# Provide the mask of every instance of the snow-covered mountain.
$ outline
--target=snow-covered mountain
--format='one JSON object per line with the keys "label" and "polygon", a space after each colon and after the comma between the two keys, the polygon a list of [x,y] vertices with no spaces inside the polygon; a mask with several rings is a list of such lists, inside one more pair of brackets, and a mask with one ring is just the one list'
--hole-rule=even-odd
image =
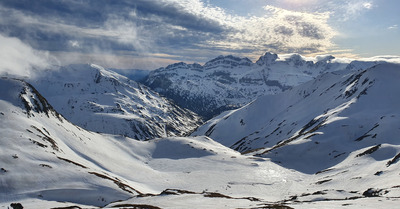
{"label": "snow-covered mountain", "polygon": [[73,123],[89,130],[104,133],[123,135],[142,140],[170,136],[181,136],[189,133],[199,125],[200,119],[197,115],[190,111],[179,107],[167,99],[160,97],[158,93],[121,75],[97,65],[92,64],[90,65],[70,65],[57,70],[47,71],[30,82],[49,100],[56,110]]}
{"label": "snow-covered mountain", "polygon": [[323,56],[318,56],[311,61],[297,54],[286,55],[279,58],[277,54],[267,52],[254,63],[250,60],[246,58],[240,58],[232,56],[220,56],[202,65],[196,64],[177,63],[151,72],[145,82],[149,87],[167,97],[172,99],[179,105],[195,112],[208,119],[225,110],[238,108],[252,101],[260,96],[280,93],[290,88],[311,80],[324,73],[345,69],[352,70],[365,69],[377,64],[379,61],[369,61],[371,62],[359,61],[353,62],[341,60],[329,55]]}
{"label": "snow-covered mountain", "polygon": [[[265,158],[243,155],[216,142],[205,136],[180,138],[176,137],[142,141],[133,140],[122,136],[105,135],[87,131],[71,123],[55,111],[43,96],[32,86],[24,81],[2,78],[0,84],[0,207],[49,208],[205,208],[336,208],[360,208],[384,206],[390,208],[397,207],[400,194],[397,157],[387,157],[400,149],[392,143],[383,143],[379,146],[365,148],[355,153],[350,153],[344,162],[347,167],[340,166],[312,174],[305,173],[283,167]],[[365,78],[356,76],[346,81],[358,86],[356,79],[362,84]],[[369,87],[367,94],[374,94],[373,86],[382,83],[377,80],[372,83],[366,82]],[[389,116],[380,125],[396,122],[397,116]],[[367,136],[357,142],[364,143],[374,138]],[[396,74],[385,73],[385,77],[398,76],[398,72],[389,71]],[[373,73],[367,72],[362,75],[374,79]],[[395,141],[395,137],[388,137],[386,142]],[[375,140],[381,140],[379,134]]]}
{"label": "snow-covered mountain", "polygon": [[[287,185],[281,178],[300,179],[297,173],[258,158],[249,158],[219,144],[207,137],[185,138],[168,138],[145,141],[139,141],[119,136],[103,135],[87,131],[71,123],[56,112],[43,96],[32,86],[24,81],[2,78],[0,82],[0,177],[0,207],[21,206],[28,208],[53,208],[57,207],[74,208],[92,208],[96,207],[119,208],[133,207],[138,208],[186,208],[203,208],[209,206],[221,208],[244,207],[254,207],[260,204],[269,205],[287,195],[285,191],[280,192],[277,188],[259,188],[272,182]],[[269,200],[259,199],[272,189],[276,191],[274,195],[264,196]],[[270,171],[272,175],[264,176],[263,172],[256,172],[260,168]],[[193,201],[200,201],[201,205],[193,205]],[[253,175],[245,175],[250,169]]]}
{"label": "snow-covered mountain", "polygon": [[377,181],[398,175],[400,154],[400,141],[397,137],[400,133],[400,98],[400,85],[398,81],[400,77],[400,65],[390,64],[380,64],[372,68],[351,73],[344,71],[325,74],[312,81],[306,83],[278,95],[264,96],[238,110],[226,112],[213,119],[196,131],[195,135],[206,135],[223,144],[234,149],[247,154],[269,158],[285,167],[306,173],[317,173],[326,172],[332,175],[324,180],[335,181],[341,179],[383,187],[394,186],[400,184],[398,177],[392,183],[388,182],[378,185]]}

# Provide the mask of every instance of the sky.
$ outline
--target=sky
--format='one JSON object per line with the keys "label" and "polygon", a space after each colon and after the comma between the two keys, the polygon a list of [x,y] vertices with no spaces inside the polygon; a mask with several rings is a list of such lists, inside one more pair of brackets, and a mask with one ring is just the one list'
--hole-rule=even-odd
{"label": "sky", "polygon": [[129,69],[146,69],[151,70],[176,62],[203,63],[220,55],[231,55],[249,58],[255,61],[267,51],[279,54],[297,53],[307,57],[325,54],[331,54],[337,57],[362,58],[383,55],[400,55],[400,21],[400,0],[120,0],[116,1],[104,0],[0,0],[0,60],[9,62],[11,55],[20,53],[20,57],[11,59],[17,60],[32,56],[26,65],[40,68],[46,65],[46,61],[56,62],[61,65],[76,63],[96,63],[110,68]]}

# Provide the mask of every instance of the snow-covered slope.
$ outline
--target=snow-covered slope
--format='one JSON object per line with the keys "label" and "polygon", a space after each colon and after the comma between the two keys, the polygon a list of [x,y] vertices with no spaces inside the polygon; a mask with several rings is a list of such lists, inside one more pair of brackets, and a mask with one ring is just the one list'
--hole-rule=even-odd
{"label": "snow-covered slope", "polygon": [[31,81],[38,90],[49,100],[56,110],[72,122],[88,130],[105,133],[123,135],[142,140],[158,137],[186,135],[196,128],[200,121],[199,117],[192,112],[177,106],[148,88],[114,72],[105,69],[100,66],[93,65],[71,65],[60,69],[56,71],[50,71]]}
{"label": "snow-covered slope", "polygon": [[[397,137],[400,133],[400,98],[400,85],[398,81],[400,77],[400,65],[390,64],[381,64],[366,70],[349,73],[345,71],[326,74],[304,84],[278,95],[262,97],[250,104],[238,110],[227,112],[212,120],[197,130],[194,135],[206,135],[227,146],[239,151],[253,155],[266,157],[286,167],[307,173],[314,173],[324,169],[335,170],[339,167],[344,171],[353,170],[360,165],[365,165],[360,171],[360,181],[364,181],[364,175],[378,179],[385,179],[393,175],[398,175],[399,167],[398,161],[400,157],[400,141]],[[341,176],[355,175],[353,171]],[[371,166],[366,166],[366,162]],[[396,184],[400,183],[397,179]]]}
{"label": "snow-covered slope", "polygon": [[[261,200],[249,198],[253,195],[259,197],[268,190],[258,187],[273,182],[283,183],[282,178],[298,178],[296,173],[260,159],[254,158],[250,159],[206,137],[188,138],[169,138],[146,141],[138,141],[120,136],[102,135],[84,130],[72,124],[56,112],[47,101],[30,85],[22,81],[9,79],[0,79],[0,170],[0,207],[8,207],[13,203],[20,203],[26,208],[46,208],[76,206],[88,208],[101,207],[116,201],[122,201],[133,198],[142,205],[148,203],[158,204],[154,201],[160,198],[172,200],[178,196],[183,197],[180,201],[167,203],[170,208],[186,208],[200,198],[204,203],[211,202],[218,207],[241,206],[246,207],[262,203],[269,204]],[[286,191],[278,192],[268,198],[275,201],[286,195]],[[262,172],[256,172],[259,166],[276,174],[267,176]],[[215,198],[224,199],[222,203],[215,202]],[[248,170],[254,170],[251,175],[247,175]],[[238,199],[228,199],[228,195],[233,197]],[[257,189],[253,191],[254,183]],[[118,202],[113,205],[123,204]]]}
{"label": "snow-covered slope", "polygon": [[[93,208],[97,207],[114,208],[286,208],[281,205],[285,204],[297,208],[323,207],[328,208],[339,208],[345,205],[349,208],[361,208],[383,206],[390,208],[398,207],[400,192],[396,159],[389,160],[388,168],[380,165],[386,163],[385,154],[379,151],[397,150],[395,146],[383,144],[374,152],[365,148],[359,153],[351,153],[347,159],[352,168],[339,167],[314,174],[307,174],[282,167],[266,158],[243,155],[220,144],[207,137],[164,138],[147,141],[138,141],[120,136],[104,135],[90,132],[72,124],[55,111],[43,96],[30,85],[22,81],[10,79],[0,79],[0,208],[6,208],[20,204],[25,208]],[[358,168],[363,169],[361,173],[351,171]],[[375,169],[383,169],[374,175]]]}
{"label": "snow-covered slope", "polygon": [[195,112],[208,119],[225,110],[238,108],[246,104],[263,95],[274,95],[290,88],[311,80],[324,73],[347,69],[348,70],[354,70],[365,69],[379,63],[379,61],[353,61],[337,59],[332,56],[318,56],[312,60],[301,56],[297,54],[286,55],[279,58],[277,54],[267,52],[255,63],[246,58],[240,58],[232,56],[220,56],[210,61],[203,65],[195,64],[177,63],[164,68],[158,69],[150,73],[145,83],[154,90],[172,99],[179,105]]}

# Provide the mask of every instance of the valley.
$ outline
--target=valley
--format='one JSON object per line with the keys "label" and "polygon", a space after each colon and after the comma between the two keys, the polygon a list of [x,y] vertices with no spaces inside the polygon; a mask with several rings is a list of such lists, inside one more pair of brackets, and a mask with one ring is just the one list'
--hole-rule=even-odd
{"label": "valley", "polygon": [[[1,181],[0,207],[6,208],[13,203],[19,203],[27,208],[183,208],[191,207],[204,208],[358,208],[362,207],[373,208],[384,203],[386,207],[397,207],[400,195],[399,164],[400,143],[396,137],[400,134],[398,89],[399,65],[379,62],[357,64],[340,64],[325,60],[324,68],[314,69],[318,62],[294,62],[291,74],[284,70],[281,74],[295,77],[280,76],[273,66],[288,65],[285,61],[277,61],[277,55],[267,53],[254,64],[243,58],[219,57],[209,63],[221,63],[214,67],[210,64],[177,71],[183,64],[166,67],[165,72],[183,73],[182,79],[197,85],[218,86],[226,74],[218,72],[231,72],[232,84],[224,83],[225,87],[232,85],[231,91],[236,91],[240,79],[259,75],[261,62],[271,73],[259,84],[256,76],[252,81],[240,87],[241,95],[253,95],[248,97],[231,95],[229,104],[239,108],[227,111],[202,123],[209,113],[219,111],[222,106],[214,106],[207,114],[199,115],[175,104],[172,97],[167,99],[154,92],[174,87],[153,86],[154,90],[98,65],[74,65],[47,72],[45,76],[23,80],[3,77],[0,82]],[[213,98],[224,98],[228,88],[220,88]],[[166,75],[154,78],[160,69],[149,74],[149,78],[163,80]],[[264,95],[246,94],[242,92],[261,91]],[[167,78],[172,79],[178,77],[173,73]],[[212,74],[209,80],[201,77]],[[195,90],[193,95],[204,94]]]}

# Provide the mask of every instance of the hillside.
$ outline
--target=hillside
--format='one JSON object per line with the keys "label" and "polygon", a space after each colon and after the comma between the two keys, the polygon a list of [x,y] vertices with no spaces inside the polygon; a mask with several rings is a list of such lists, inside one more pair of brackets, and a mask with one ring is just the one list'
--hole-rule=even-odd
{"label": "hillside", "polygon": [[[184,197],[176,203],[168,203],[170,207],[190,205],[192,201],[200,198],[204,204],[214,205],[249,206],[268,202],[261,200],[249,198],[249,196],[260,196],[259,190],[252,190],[252,182],[262,185],[264,181],[275,181],[281,177],[273,176],[261,180],[258,175],[244,177],[245,171],[258,169],[258,159],[250,159],[205,137],[187,138],[166,138],[147,141],[139,141],[119,136],[107,135],[90,132],[72,124],[56,112],[43,96],[31,85],[19,80],[2,78],[0,82],[0,129],[1,133],[0,142],[1,178],[0,203],[1,207],[6,207],[13,203],[19,203],[27,208],[80,207],[86,208],[103,207],[111,203],[118,205],[122,201],[132,198],[139,199],[134,202],[144,201],[151,203],[152,199],[165,198],[172,200],[177,197]],[[294,172],[279,167],[279,166],[261,161],[262,167],[275,170],[285,176],[292,177]],[[278,193],[270,200],[278,200],[284,193]],[[222,203],[215,203],[215,194]],[[228,195],[231,195],[238,199],[227,199]],[[228,174],[230,178],[225,178],[223,174]]]}
{"label": "hillside", "polygon": [[[0,82],[0,145],[1,177],[0,204],[4,208],[18,203],[27,208],[79,207],[84,208],[124,208],[128,207],[157,208],[202,208],[207,207],[230,208],[234,207],[247,208],[267,207],[296,208],[322,207],[335,208],[346,205],[348,208],[377,207],[384,201],[386,207],[397,207],[400,194],[398,178],[398,155],[399,147],[391,136],[399,131],[394,128],[391,132],[383,133],[378,131],[389,123],[396,124],[396,116],[385,117],[377,128],[350,143],[361,143],[353,152],[335,157],[341,162],[334,166],[314,173],[308,172],[320,168],[320,158],[315,158],[306,165],[298,154],[305,149],[300,147],[298,152],[284,150],[286,146],[274,148],[272,155],[266,150],[260,150],[245,155],[228,148],[206,136],[192,137],[173,137],[142,141],[134,140],[126,137],[89,132],[71,123],[58,113],[34,87],[24,81],[2,78]],[[382,74],[369,70],[359,76],[347,77],[346,85],[369,87],[367,95],[375,93],[374,86],[381,84],[377,76]],[[326,147],[321,138],[317,141],[322,147],[313,151],[317,157],[324,153]],[[386,70],[382,78],[391,78],[399,73],[395,68]],[[380,145],[369,146],[376,133]],[[307,144],[307,139],[302,138],[306,143],[287,142],[283,144],[296,145]],[[291,166],[290,162],[299,162],[303,167]],[[363,82],[367,75],[374,83]],[[330,117],[328,121],[334,124],[334,120]],[[281,157],[281,162],[277,162],[277,157]],[[308,139],[315,140],[316,135]],[[382,140],[381,135],[388,138]],[[258,100],[247,107],[256,104]],[[293,160],[292,153],[297,159]],[[337,146],[342,145],[336,141]],[[314,126],[309,128],[315,130]]]}
{"label": "hillside", "polygon": [[182,107],[190,109],[206,119],[210,119],[215,116],[224,111],[239,108],[264,95],[274,95],[311,80],[322,74],[335,71],[342,70],[354,71],[368,68],[381,62],[379,61],[353,61],[338,59],[330,55],[320,56],[311,59],[303,57],[298,54],[284,55],[279,55],[267,52],[254,63],[247,58],[242,58],[231,56],[220,56],[207,62],[203,65],[197,64],[176,63],[163,68],[158,69],[151,72],[144,84],[163,95],[173,100]]}
{"label": "hillside", "polygon": [[170,136],[181,136],[186,135],[195,129],[202,122],[197,115],[190,111],[179,107],[172,102],[160,96],[155,92],[144,86],[116,73],[97,65],[91,65],[70,65],[57,70],[48,71],[30,81],[50,102],[56,110],[73,123],[91,131],[128,136],[132,138],[142,140]]}
{"label": "hillside", "polygon": [[330,73],[278,95],[262,97],[250,104],[238,110],[227,112],[212,120],[197,130],[193,135],[206,135],[225,145],[243,153],[269,158],[283,166],[307,173],[315,173],[324,169],[332,170],[339,166],[343,168],[351,169],[351,163],[362,164],[367,162],[377,166],[366,166],[369,171],[363,170],[363,175],[371,175],[382,172],[381,178],[397,170],[400,165],[396,164],[400,151],[399,141],[395,136],[400,135],[400,128],[395,124],[399,124],[400,113],[398,108],[400,101],[395,95],[399,95],[399,86],[397,79],[400,75],[400,65],[388,64],[381,64],[369,69],[350,73],[345,71]]}

